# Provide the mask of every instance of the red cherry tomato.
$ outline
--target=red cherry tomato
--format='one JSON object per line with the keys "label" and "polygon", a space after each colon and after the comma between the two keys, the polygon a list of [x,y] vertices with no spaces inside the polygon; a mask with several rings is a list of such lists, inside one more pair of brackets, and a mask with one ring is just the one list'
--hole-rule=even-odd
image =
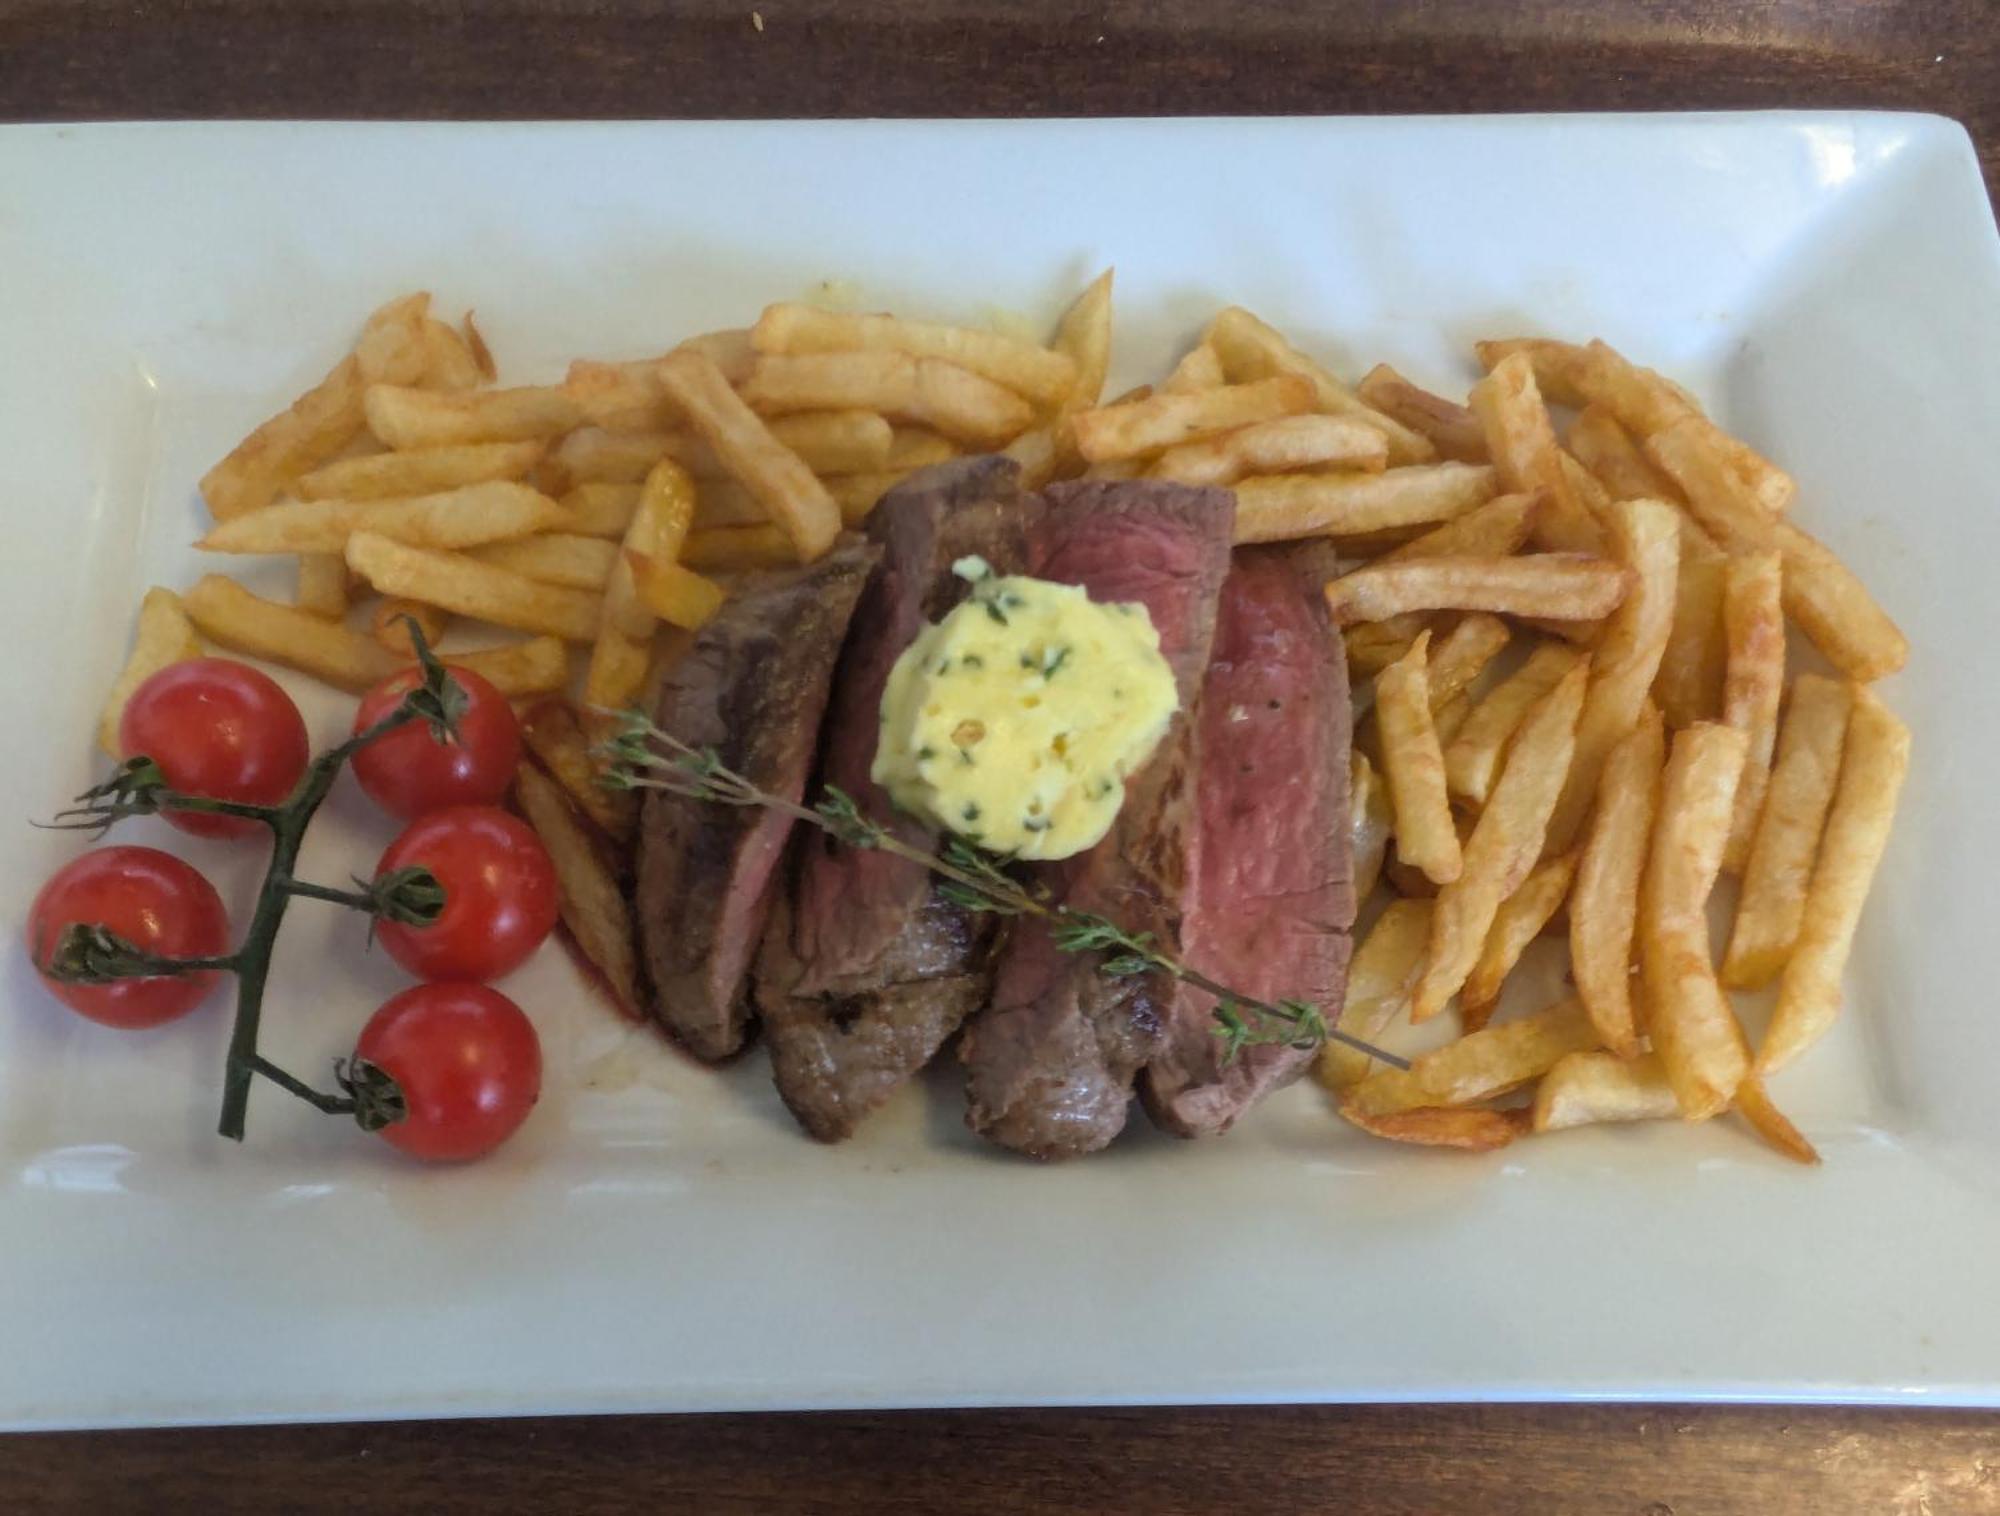
{"label": "red cherry tomato", "polygon": [[[119,742],[126,756],[149,756],[160,768],[171,788],[186,794],[260,805],[282,803],[302,775],[310,758],[307,729],[294,703],[272,679],[247,665],[220,658],[199,658],[171,665],[148,678],[132,695],[121,718]],[[249,818],[166,811],[167,822],[192,835],[239,838],[259,831],[259,823]]]}
{"label": "red cherry tomato", "polygon": [[[354,755],[352,767],[363,789],[384,811],[405,820],[450,806],[495,803],[505,794],[519,764],[522,744],[519,722],[505,697],[481,674],[455,669],[451,674],[468,698],[452,743],[439,742],[426,722],[412,722],[367,745]],[[357,734],[390,715],[408,691],[420,681],[422,672],[413,668],[390,677],[362,699],[353,727]]]}
{"label": "red cherry tomato", "polygon": [[356,1044],[355,1055],[389,1074],[401,1091],[407,1115],[379,1130],[383,1138],[412,1157],[453,1162],[479,1157],[495,1148],[521,1125],[539,1098],[542,1053],[531,1021],[511,999],[484,985],[457,983],[416,985],[385,1002],[365,1025]]}
{"label": "red cherry tomato", "polygon": [[445,902],[439,918],[423,927],[381,919],[376,935],[391,956],[414,975],[429,980],[484,980],[502,977],[522,963],[548,935],[558,916],[558,885],[549,856],[532,829],[511,814],[493,807],[465,806],[433,812],[412,823],[381,856],[375,878],[412,866],[428,869],[444,890]]}
{"label": "red cherry tomato", "polygon": [[50,977],[45,968],[67,926],[77,924],[102,926],[144,951],[172,957],[211,957],[228,952],[228,924],[222,901],[208,881],[185,862],[167,853],[145,847],[115,846],[91,851],[65,865],[43,887],[31,907],[27,936],[29,952],[45,984],[55,996],[84,1017],[118,1028],[145,1028],[171,1021],[194,1008],[216,984],[218,971],[121,979],[95,984],[60,982]]}

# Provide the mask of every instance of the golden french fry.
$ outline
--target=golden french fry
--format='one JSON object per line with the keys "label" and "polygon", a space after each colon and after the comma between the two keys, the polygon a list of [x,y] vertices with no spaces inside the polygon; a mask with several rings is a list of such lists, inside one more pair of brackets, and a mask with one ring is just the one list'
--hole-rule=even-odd
{"label": "golden french fry", "polygon": [[1551,339],[1530,338],[1484,339],[1474,343],[1475,352],[1482,367],[1490,372],[1502,362],[1516,354],[1524,355],[1531,365],[1538,389],[1549,403],[1579,408],[1588,402],[1580,385],[1586,361],[1584,349],[1576,345]]}
{"label": "golden french fry", "polygon": [[1053,423],[1024,431],[1000,451],[1019,466],[1021,484],[1024,489],[1038,490],[1054,478],[1058,467],[1060,448],[1057,425]]}
{"label": "golden french fry", "polygon": [[[757,497],[738,481],[726,476],[707,475],[696,479],[697,503],[695,524],[697,528],[763,525],[769,523],[769,517]],[[831,497],[834,493],[831,481],[823,481]]]}
{"label": "golden french fry", "polygon": [[426,318],[422,327],[422,339],[425,355],[425,366],[419,382],[425,388],[447,391],[467,390],[479,387],[485,379],[478,360],[460,334],[446,323],[435,318]]}
{"label": "golden french fry", "polygon": [[1737,912],[1721,971],[1722,984],[1732,988],[1760,990],[1775,978],[1791,955],[1800,930],[1814,864],[1839,775],[1853,697],[1847,684],[1815,674],[1802,674],[1795,683],[1777,743],[1775,763],[1745,872]]}
{"label": "golden french fry", "polygon": [[518,769],[514,791],[515,800],[547,850],[557,878],[561,920],[583,957],[601,973],[614,998],[630,1015],[641,1015],[635,925],[626,898],[594,839],[573,812],[562,787],[533,764],[527,762]]}
{"label": "golden french fry", "polygon": [[1501,1095],[1539,1078],[1564,1057],[1598,1047],[1596,1032],[1580,1004],[1571,997],[1529,1014],[1473,1032],[1413,1059],[1409,1071],[1384,1070],[1371,1075],[1346,1093],[1342,1105],[1366,1115],[1387,1115],[1401,1110],[1466,1105]]}
{"label": "golden french fry", "polygon": [[1176,393],[1159,392],[1140,400],[1081,411],[1072,420],[1079,453],[1092,463],[1131,459],[1254,424],[1307,412],[1313,403],[1312,385],[1299,376],[1285,375],[1250,383]]}
{"label": "golden french fry", "polygon": [[599,537],[568,533],[551,533],[472,548],[467,555],[474,559],[539,581],[591,590],[601,590],[607,582],[620,550],[619,543]]}
{"label": "golden french fry", "polygon": [[132,694],[151,676],[172,664],[203,656],[203,648],[179,596],[164,588],[152,587],[144,595],[138,615],[132,650],[123,668],[114,681],[100,716],[98,732],[99,747],[116,761],[125,758],[119,742],[119,728],[124,710]]}
{"label": "golden french fry", "polygon": [[289,481],[337,455],[361,429],[363,384],[358,360],[351,355],[341,360],[318,385],[276,416],[264,422],[203,476],[199,488],[214,520],[223,521],[265,506],[278,497]]}
{"label": "golden french fry", "polygon": [[[840,511],[824,487],[800,459],[773,436],[764,422],[730,387],[720,370],[701,354],[676,351],[657,366],[663,384],[731,474],[752,492],[770,520],[787,532],[801,559],[809,561],[827,550],[841,529]],[[628,534],[627,546],[644,551]],[[799,359],[786,362],[814,362],[818,359]]]}
{"label": "golden french fry", "polygon": [[1221,435],[1167,449],[1150,470],[1155,477],[1196,485],[1230,485],[1246,475],[1336,467],[1379,473],[1386,467],[1387,451],[1383,434],[1358,417],[1316,414],[1292,416],[1254,424]]}
{"label": "golden french fry", "polygon": [[1441,458],[1483,464],[1491,459],[1482,425],[1470,409],[1415,385],[1387,364],[1378,364],[1358,383],[1357,394],[1367,405],[1427,438]]}
{"label": "golden french fry", "polygon": [[558,783],[575,806],[610,837],[620,841],[629,837],[637,820],[637,792],[612,788],[604,783],[605,768],[591,751],[591,738],[573,705],[563,699],[541,700],[520,719],[523,743],[547,774]]}
{"label": "golden french fry", "polygon": [[1428,683],[1432,713],[1434,718],[1462,694],[1511,640],[1510,628],[1496,616],[1478,613],[1465,616],[1440,638],[1428,661]]}
{"label": "golden french fry", "polygon": [[739,386],[748,380],[755,367],[758,356],[748,328],[721,330],[690,337],[678,345],[678,350],[699,352],[717,367],[732,386]]}
{"label": "golden french fry", "polygon": [[[727,466],[702,437],[679,431],[652,429],[619,431],[587,425],[567,434],[554,456],[572,483],[597,482],[638,483],[661,458],[672,457],[698,476],[724,474]],[[850,409],[800,412],[771,418],[766,425],[772,437],[793,451],[810,469],[823,474],[872,470],[887,466],[894,434],[886,419],[871,411]],[[938,461],[954,455],[948,442],[919,428],[916,433],[945,449],[941,456],[926,457],[923,461]]]}
{"label": "golden french fry", "polygon": [[648,433],[670,428],[679,417],[656,375],[657,358],[611,362],[577,359],[570,364],[562,386],[588,425],[615,433]]}
{"label": "golden french fry", "polygon": [[1539,491],[1545,499],[1534,528],[1537,543],[1552,550],[1604,554],[1607,545],[1604,529],[1577,497],[1527,356],[1518,353],[1501,361],[1470,393],[1470,408],[1479,420],[1504,488],[1513,492]]}
{"label": "golden french fry", "polygon": [[[905,472],[945,462],[959,455],[958,447],[947,438],[929,428],[905,426],[892,428],[890,443],[885,453],[872,463],[856,465],[855,471],[882,469]],[[1039,428],[1022,434],[1007,450],[1011,453],[1016,445],[1034,435],[1051,436],[1047,429]],[[816,464],[824,472],[843,472]]]}
{"label": "golden french fry", "polygon": [[1378,474],[1284,474],[1245,479],[1237,486],[1236,542],[1241,543],[1275,541],[1317,535],[1349,536],[1453,520],[1494,499],[1499,477],[1490,467],[1455,462],[1386,470]]}
{"label": "golden french fry", "polygon": [[1569,1054],[1554,1065],[1538,1084],[1532,1111],[1533,1131],[1543,1133],[1589,1124],[1666,1119],[1679,1115],[1679,1105],[1659,1059],[1649,1052],[1626,1058],[1612,1052],[1585,1051]]}
{"label": "golden french fry", "polygon": [[498,371],[495,359],[475,319],[475,313],[469,309],[462,319],[463,337],[484,381],[491,382],[497,379]]}
{"label": "golden french fry", "polygon": [[1394,466],[1430,463],[1438,454],[1427,437],[1365,403],[1326,369],[1293,347],[1279,332],[1242,307],[1227,307],[1212,320],[1204,339],[1220,356],[1226,380],[1235,385],[1286,374],[1303,377],[1314,387],[1313,409],[1332,414],[1357,414],[1374,425],[1388,438],[1389,462]]}
{"label": "golden french fry", "polygon": [[766,525],[699,529],[690,533],[682,552],[682,561],[688,568],[702,572],[731,571],[786,567],[798,563],[798,558],[789,538],[778,528]]}
{"label": "golden french fry", "polygon": [[551,636],[539,636],[496,647],[439,654],[448,667],[466,669],[480,674],[507,698],[514,699],[557,692],[567,686],[569,674],[569,655],[562,640]]}
{"label": "golden french fry", "polygon": [[1427,661],[1430,632],[1421,633],[1408,656],[1387,668],[1376,681],[1375,715],[1379,723],[1385,774],[1394,814],[1398,856],[1439,884],[1458,877],[1462,862],[1459,842],[1445,790],[1442,754],[1431,716]]}
{"label": "golden french fry", "polygon": [[1383,555],[1377,562],[1390,563],[1429,557],[1507,557],[1518,551],[1528,539],[1542,498],[1535,494],[1499,495]]}
{"label": "golden french fry", "polygon": [[1496,1010],[1506,977],[1564,902],[1576,873],[1578,854],[1569,853],[1541,863],[1500,906],[1474,968],[1461,993],[1462,1026],[1468,1034],[1485,1027]]}
{"label": "golden french fry", "polygon": [[829,493],[838,505],[843,523],[849,527],[858,526],[865,521],[882,496],[908,476],[909,471],[882,471],[832,476],[823,481]]}
{"label": "golden french fry", "polygon": [[1418,636],[1429,623],[1429,618],[1415,613],[1376,622],[1363,622],[1344,628],[1340,633],[1352,683],[1358,683],[1376,676],[1385,668],[1407,654]]}
{"label": "golden french fry", "polygon": [[1750,1066],[1745,1036],[1712,970],[1705,905],[1717,875],[1748,739],[1739,729],[1702,722],[1676,734],[1663,772],[1657,817],[1641,888],[1639,915],[1640,962],[1647,1028],[1686,1119],[1704,1120],[1728,1106]]}
{"label": "golden french fry", "polygon": [[1841,982],[1865,899],[1887,844],[1910,755],[1910,732],[1868,689],[1855,691],[1839,778],[1807,895],[1796,945],[1782,972],[1777,1004],[1754,1066],[1760,1076],[1776,1072],[1822,1035],[1836,1017],[1841,1002]]}
{"label": "golden french fry", "polygon": [[742,399],[755,412],[772,416],[802,411],[850,408],[869,409],[893,420],[924,425],[954,439],[978,446],[999,446],[1029,427],[1035,418],[1031,405],[1013,391],[958,365],[893,351],[869,350],[794,356],[763,356],[741,388]]}
{"label": "golden french fry", "polygon": [[674,457],[685,461],[692,450],[692,439],[683,433],[664,430],[637,430],[615,431],[592,425],[579,426],[565,435],[550,457],[572,484],[601,483],[638,483],[662,457]]}
{"label": "golden french fry", "polygon": [[338,551],[305,553],[299,557],[294,592],[294,604],[313,613],[335,619],[345,616],[349,605],[350,578],[345,564]]}
{"label": "golden french fry", "polygon": [[366,531],[414,546],[451,550],[531,535],[568,523],[562,505],[523,484],[499,480],[425,496],[370,500],[328,500],[281,502],[219,524],[196,545],[207,551],[240,554],[305,553],[340,553],[352,532]]}
{"label": "golden french fry", "polygon": [[1546,643],[1537,647],[1522,666],[1478,701],[1444,753],[1448,792],[1483,807],[1500,772],[1508,746],[1524,719],[1578,661],[1580,654],[1565,646]]}
{"label": "golden french fry", "polygon": [[1421,1022],[1438,1013],[1471,975],[1501,905],[1524,882],[1542,852],[1546,827],[1570,765],[1588,671],[1587,659],[1570,670],[1521,725],[1490,798],[1464,847],[1461,877],[1438,890],[1427,961],[1413,1000],[1412,1019]]}
{"label": "golden french fry", "polygon": [[1380,878],[1392,825],[1392,815],[1385,787],[1366,753],[1357,748],[1350,753],[1350,810],[1351,854],[1355,897],[1357,901],[1365,900]]}
{"label": "golden french fry", "polygon": [[1670,479],[1648,461],[1631,436],[1608,409],[1599,405],[1585,406],[1572,425],[1566,439],[1569,452],[1587,469],[1612,499],[1655,499],[1680,504],[1681,494]]}
{"label": "golden french fry", "polygon": [[1220,358],[1213,346],[1203,341],[1189,350],[1179,361],[1160,387],[1163,393],[1182,393],[1219,388],[1226,383]]}
{"label": "golden french fry", "polygon": [[1681,729],[1698,721],[1720,719],[1725,653],[1721,612],[1727,557],[1699,545],[1684,529],[1672,627],[1652,692],[1670,727]]}
{"label": "golden french fry", "polygon": [[1594,643],[1591,681],[1578,727],[1575,754],[1562,798],[1549,825],[1548,848],[1565,852],[1580,832],[1596,790],[1599,772],[1610,749],[1634,728],[1655,679],[1671,630],[1675,608],[1680,541],[1677,512],[1663,501],[1629,500],[1615,503],[1605,519],[1614,557],[1631,571],[1631,588]]}
{"label": "golden french fry", "polygon": [[1633,575],[1621,564],[1574,554],[1538,554],[1515,558],[1436,557],[1365,566],[1328,583],[1325,594],[1337,625],[1379,620],[1414,611],[1445,609],[1485,610],[1494,613],[1588,620],[1609,615],[1624,599]]}
{"label": "golden french fry", "polygon": [[[1441,744],[1446,744],[1454,739],[1471,709],[1471,700],[1468,693],[1461,691],[1434,709],[1433,720]],[[1467,829],[1461,825],[1461,832]]]}
{"label": "golden french fry", "polygon": [[656,616],[672,625],[688,630],[698,630],[720,609],[728,594],[723,586],[677,563],[661,563],[647,555],[628,550],[627,555],[637,592],[641,600]]}
{"label": "golden french fry", "polygon": [[1403,1143],[1488,1153],[1508,1145],[1524,1129],[1522,1120],[1514,1113],[1475,1108],[1422,1108],[1375,1115],[1351,1108],[1345,1097],[1338,1108],[1342,1117],[1368,1134]]}
{"label": "golden french fry", "polygon": [[1072,358],[1076,368],[1074,388],[1066,403],[1071,409],[1084,409],[1098,404],[1110,365],[1114,270],[1107,268],[1079,295],[1061,318],[1051,346]]}
{"label": "golden french fry", "polygon": [[426,495],[482,482],[520,479],[542,458],[546,444],[533,441],[461,445],[401,452],[383,452],[332,462],[297,479],[292,492],[301,500],[343,499],[358,500]]}
{"label": "golden french fry", "polygon": [[259,597],[223,575],[206,575],[182,596],[186,612],[200,632],[212,641],[239,652],[292,667],[350,692],[363,693],[398,667],[400,662],[379,644],[337,622]]}
{"label": "golden french fry", "polygon": [[1722,615],[1726,648],[1723,721],[1745,731],[1751,742],[1738,786],[1733,821],[1723,860],[1724,871],[1740,875],[1746,864],[1769,780],[1784,678],[1785,632],[1781,602],[1781,559],[1769,551],[1731,559],[1726,570]]}
{"label": "golden french fry", "polygon": [[369,384],[363,402],[369,428],[378,439],[399,450],[479,443],[547,439],[572,429],[584,419],[581,409],[560,386],[480,390],[452,393],[388,384]]}
{"label": "golden french fry", "polygon": [[1662,719],[1656,709],[1647,707],[1634,730],[1614,746],[1601,769],[1598,794],[1579,859],[1568,908],[1570,953],[1574,983],[1604,1045],[1622,1058],[1636,1055],[1640,1028],[1634,1011],[1631,980],[1641,881],[1658,808],[1666,751]]}
{"label": "golden french fry", "polygon": [[621,539],[637,507],[640,491],[639,484],[598,482],[578,485],[564,494],[559,502],[567,513],[560,529],[572,534]]}
{"label": "golden french fry", "polygon": [[891,315],[850,315],[790,302],[767,306],[752,331],[752,343],[760,354],[801,355],[880,350],[951,363],[1001,385],[1041,406],[1055,406],[1074,392],[1078,365],[1067,353],[1046,349],[995,332],[905,320]]}
{"label": "golden french fry", "polygon": [[[1339,1025],[1341,1029],[1365,1041],[1372,1041],[1407,1011],[1429,937],[1432,902],[1421,899],[1400,899],[1389,902],[1355,950],[1349,968],[1346,998]],[[1337,1092],[1363,1080],[1375,1066],[1373,1059],[1355,1049],[1329,1040],[1321,1048],[1315,1074],[1324,1087]]]}
{"label": "golden french fry", "polygon": [[1826,547],[1790,523],[1773,516],[1736,476],[1704,446],[1695,430],[1681,421],[1645,438],[1647,455],[1680,485],[1693,516],[1733,555],[1774,549],[1783,555],[1783,606],[1825,656],[1846,676],[1865,683],[1900,669],[1908,660],[1908,640],[1848,567]]}
{"label": "golden french fry", "polygon": [[1758,1136],[1782,1155],[1805,1165],[1818,1165],[1821,1161],[1818,1151],[1771,1100],[1760,1079],[1750,1074],[1739,1085],[1734,1106]]}
{"label": "golden french fry", "polygon": [[[800,412],[774,418],[767,424],[770,434],[816,473],[827,474],[862,472],[891,467],[912,468],[954,456],[950,443],[935,434],[913,429],[904,442],[914,456],[920,438],[926,445],[919,460],[900,464],[891,460],[898,438],[887,419],[874,411],[851,409]],[[698,472],[699,458],[687,460],[690,468]]]}
{"label": "golden french fry", "polygon": [[[429,648],[436,648],[449,622],[449,615],[439,608],[414,600],[389,598],[378,602],[370,617],[370,635],[381,645],[402,660],[414,660],[416,650],[408,622],[415,620]],[[340,563],[345,574],[344,560]]]}
{"label": "golden french fry", "polygon": [[[631,702],[645,685],[658,618],[642,597],[635,579],[635,561],[662,570],[674,568],[696,515],[693,479],[677,463],[665,458],[647,475],[641,498],[605,588],[597,633],[584,688],[584,701],[589,706],[617,709]],[[671,377],[668,384],[675,394],[700,394],[705,382],[698,378],[683,391]],[[674,365],[704,365],[697,355],[663,362],[663,371]],[[687,406],[691,416],[706,396]]]}
{"label": "golden french fry", "polygon": [[347,539],[346,555],[349,566],[383,594],[420,600],[468,617],[577,642],[590,641],[595,635],[603,596],[591,592],[544,583],[475,560],[462,554],[413,547],[373,532],[357,531]]}

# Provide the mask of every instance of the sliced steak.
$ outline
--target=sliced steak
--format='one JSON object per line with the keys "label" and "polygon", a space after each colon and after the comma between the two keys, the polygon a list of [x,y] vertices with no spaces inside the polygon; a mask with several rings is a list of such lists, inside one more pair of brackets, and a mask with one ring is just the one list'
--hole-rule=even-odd
{"label": "sliced steak", "polygon": [[[835,660],[858,596],[880,551],[875,545],[848,538],[810,566],[744,580],[662,684],[655,721],[664,731],[697,748],[714,748],[723,762],[766,790],[798,801],[811,769]],[[654,990],[654,1015],[698,1056],[717,1061],[742,1047],[748,1017],[747,974],[766,924],[778,862],[795,821],[773,809],[733,807],[649,790],[641,816],[637,888],[640,938]]]}
{"label": "sliced steak", "polygon": [[[1047,510],[1030,531],[1030,570],[1040,577],[1080,585],[1097,601],[1145,604],[1176,677],[1182,708],[1150,763],[1128,781],[1124,805],[1105,840],[1081,856],[1035,868],[1036,879],[1057,900],[1175,944],[1192,832],[1195,724],[1222,583],[1228,568],[1235,499],[1229,492],[1149,482],[1059,484],[1046,492]],[[1061,954],[1041,921],[1020,917],[1002,949],[991,1005],[969,1023],[960,1049],[968,1074],[969,1124],[998,1144],[1041,1159],[1095,1152],[1113,1140],[1126,1121],[1134,1077],[1153,1054],[1172,999],[1172,982],[1152,973],[1113,980],[1098,973],[1095,957]]]}
{"label": "sliced steak", "polygon": [[[995,918],[971,915],[936,895],[929,870],[885,851],[854,849],[809,833],[796,844],[796,876],[775,907],[756,969],[757,997],[778,1091],[804,1127],[823,1141],[840,1140],[933,1056],[969,1012],[984,1003],[990,984],[988,953]],[[1012,460],[983,456],[927,468],[884,496],[869,516],[868,533],[882,553],[859,603],[841,660],[824,733],[821,780],[854,796],[866,814],[885,820],[900,839],[929,851],[936,833],[898,810],[869,776],[879,737],[881,700],[890,669],[924,625],[945,615],[969,587],[950,568],[962,557],[978,554],[1003,574],[1025,566],[1024,506]]]}
{"label": "sliced steak", "polygon": [[[1200,777],[1194,859],[1181,925],[1182,959],[1213,979],[1264,1000],[1302,999],[1322,1008],[1331,1022],[1342,1004],[1355,908],[1349,840],[1350,714],[1345,659],[1325,610],[1323,564],[1314,572],[1297,549],[1239,551],[1224,587],[1199,720]],[[1258,1099],[1301,1072],[1314,1054],[1271,1045],[1246,1049],[1225,1068],[1212,1017],[1215,997],[1179,984],[1161,1047],[1141,1078],[1141,1094],[1156,1124],[1180,1136],[1222,1133]]]}

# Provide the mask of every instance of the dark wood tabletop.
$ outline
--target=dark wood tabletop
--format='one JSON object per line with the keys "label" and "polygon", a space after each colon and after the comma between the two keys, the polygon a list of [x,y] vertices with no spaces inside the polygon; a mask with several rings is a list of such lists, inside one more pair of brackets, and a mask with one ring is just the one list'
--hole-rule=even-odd
{"label": "dark wood tabletop", "polygon": [[[2000,196],[2000,2],[1986,0],[954,0],[0,0],[0,120],[190,117],[567,117],[1437,112],[1775,107],[1885,107],[1943,113],[1966,122]],[[0,1437],[0,1511],[219,1510],[873,1512],[1098,1510],[1437,1513],[1669,1516],[1857,1512],[1923,1516],[2000,1511],[2000,1417],[1920,1408],[1405,1407],[578,1418]]]}

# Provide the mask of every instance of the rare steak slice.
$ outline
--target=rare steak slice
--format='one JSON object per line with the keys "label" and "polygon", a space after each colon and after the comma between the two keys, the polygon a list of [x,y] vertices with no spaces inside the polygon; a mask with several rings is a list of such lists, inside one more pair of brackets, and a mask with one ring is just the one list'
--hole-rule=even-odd
{"label": "rare steak slice", "polygon": [[[1181,709],[1150,762],[1127,781],[1125,802],[1107,837],[1085,854],[1034,868],[1034,880],[1056,900],[1175,946],[1194,824],[1195,737],[1200,693],[1214,629],[1218,598],[1229,564],[1235,498],[1227,491],[1137,481],[1060,484],[1045,492],[1046,510],[1029,531],[1031,573],[1080,586],[1099,602],[1139,602],[1147,608],[1176,679]],[[1125,1124],[1135,1076],[1153,1055],[1172,1002],[1172,982],[1152,973],[1112,979],[1098,972],[1098,955],[1064,954],[1038,918],[1017,918],[1000,955],[990,1006],[969,1022],[960,1049],[968,1074],[968,1122],[999,1145],[1045,1160],[1087,1153],[1106,1146]]]}
{"label": "rare steak slice", "polygon": [[[880,549],[848,538],[810,566],[746,578],[662,684],[656,715],[658,727],[697,749],[712,748],[724,763],[762,788],[797,802],[812,768],[834,664],[853,609]],[[772,808],[732,806],[648,790],[640,823],[636,896],[641,944],[654,990],[654,1015],[694,1053],[710,1061],[727,1057],[742,1047],[748,1022],[747,976],[767,919],[778,863],[795,821]]]}
{"label": "rare steak slice", "polygon": [[[795,876],[773,911],[756,970],[758,1002],[778,1092],[807,1131],[825,1141],[840,1140],[926,1063],[988,993],[993,917],[970,914],[937,895],[928,869],[883,850],[859,850],[807,831],[795,843]],[[925,624],[943,618],[969,586],[952,572],[953,562],[977,554],[1001,574],[1019,572],[1026,560],[1022,527],[1027,513],[1012,460],[981,456],[924,469],[885,495],[868,518],[868,535],[882,553],[861,596],[840,662],[824,733],[820,781],[844,791],[902,840],[929,851],[937,845],[935,831],[895,808],[869,776],[879,736],[881,699],[890,669]]]}
{"label": "rare steak slice", "polygon": [[[1194,859],[1181,920],[1182,960],[1221,983],[1266,1001],[1304,999],[1334,1021],[1342,1004],[1355,908],[1349,839],[1349,694],[1341,642],[1329,625],[1322,589],[1324,566],[1314,573],[1294,548],[1240,551],[1224,585],[1198,728],[1200,774]],[[1141,1077],[1141,1095],[1156,1124],[1180,1136],[1221,1133],[1262,1096],[1300,1073],[1315,1055],[1280,1045],[1247,1047],[1225,1066],[1215,1029],[1213,996],[1180,983],[1160,1048]]]}

